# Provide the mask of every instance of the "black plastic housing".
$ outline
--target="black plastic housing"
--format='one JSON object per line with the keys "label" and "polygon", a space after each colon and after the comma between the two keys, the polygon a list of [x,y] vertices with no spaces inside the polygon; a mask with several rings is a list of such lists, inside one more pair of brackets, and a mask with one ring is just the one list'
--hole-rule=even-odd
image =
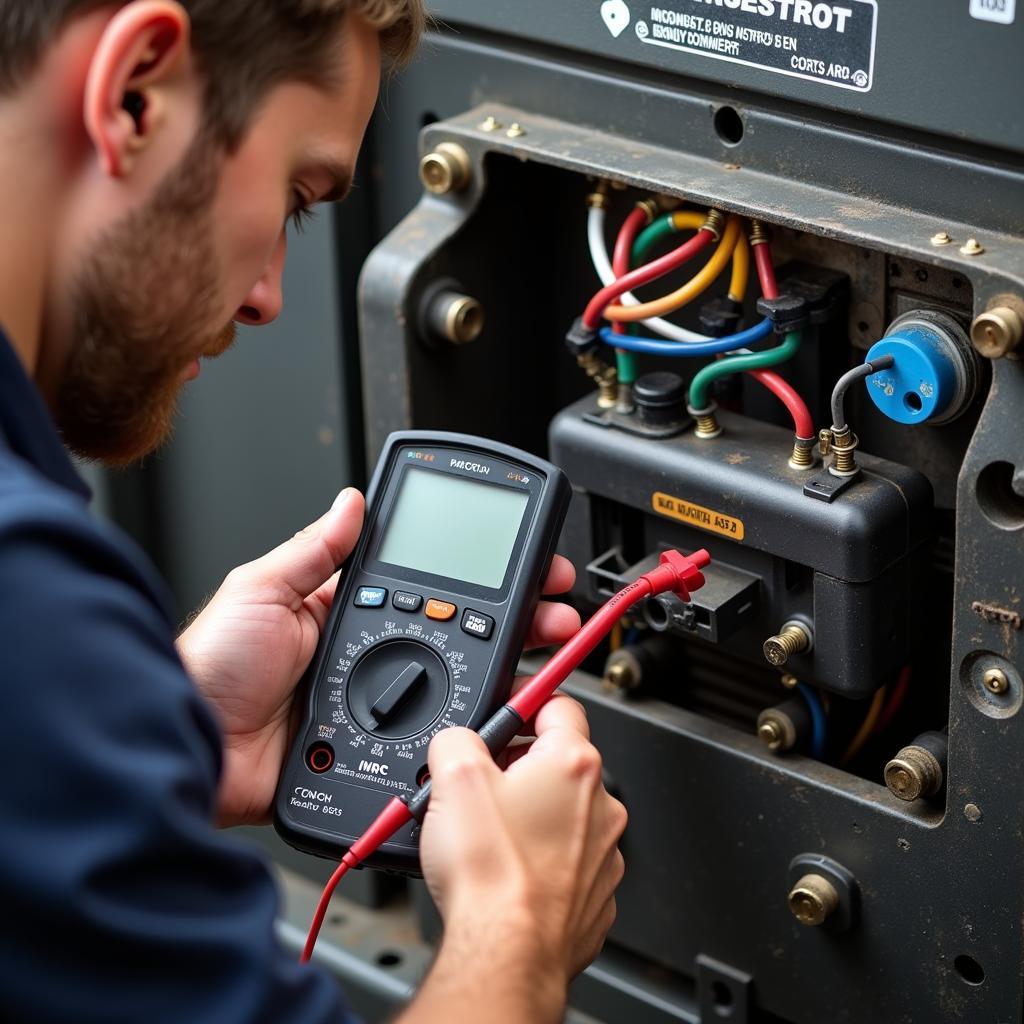
{"label": "black plastic housing", "polygon": [[[366,523],[358,544],[344,566],[342,580],[314,658],[300,688],[303,717],[282,772],[274,805],[274,824],[281,837],[302,851],[339,859],[392,797],[410,798],[417,792],[430,738],[442,729],[457,724],[478,730],[506,700],[560,532],[570,497],[569,481],[556,466],[509,446],[468,435],[408,430],[388,437],[368,490]],[[508,483],[531,495],[501,589],[496,591],[379,562],[375,553],[406,463],[451,456],[468,456],[507,475]],[[394,641],[418,644],[443,656],[450,676],[448,705],[422,729],[400,738],[383,738],[357,725],[347,690],[363,656]],[[418,874],[418,823],[414,821],[365,862],[370,866]],[[424,607],[411,611],[396,609],[390,601],[394,591],[412,591],[458,605],[458,615],[449,623],[427,622]],[[487,640],[460,631],[459,618],[466,606],[495,618],[493,633]],[[337,759],[329,771],[317,775],[307,765],[303,753],[315,742],[330,743]],[[379,609],[353,606],[355,590],[373,586],[387,589],[389,602]],[[362,653],[347,653],[352,639],[364,637]],[[388,769],[373,775],[370,760]],[[440,464],[433,471],[447,472]]]}
{"label": "black plastic housing", "polygon": [[[711,569],[728,567],[759,580],[757,601],[735,631],[721,636],[731,653],[764,665],[762,642],[795,617],[813,626],[812,650],[790,657],[785,670],[848,698],[864,698],[889,681],[910,658],[920,606],[914,599],[914,575],[927,551],[933,497],[927,479],[909,468],[857,452],[862,474],[831,504],[805,496],[803,486],[826,469],[797,470],[788,465],[793,435],[784,429],[730,413],[719,413],[723,435],[704,441],[691,431],[663,440],[640,439],[624,431],[599,426],[589,417],[594,402],[588,397],[563,410],[553,422],[550,437],[552,458],[572,477],[575,492],[562,550],[578,567],[617,557],[623,569],[668,546],[687,552],[706,546],[713,558]],[[580,574],[576,594],[592,603],[602,599],[597,576]],[[689,635],[710,642],[714,636],[695,622]]]}

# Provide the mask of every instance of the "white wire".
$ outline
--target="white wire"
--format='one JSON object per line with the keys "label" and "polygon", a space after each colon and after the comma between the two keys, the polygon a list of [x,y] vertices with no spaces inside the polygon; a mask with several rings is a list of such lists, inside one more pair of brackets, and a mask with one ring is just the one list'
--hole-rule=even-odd
{"label": "white wire", "polygon": [[[605,219],[605,210],[599,207],[591,207],[588,214],[587,227],[588,242],[592,264],[603,286],[607,286],[616,279],[608,254],[604,233]],[[686,329],[661,318],[651,318],[641,321],[644,325],[656,333],[670,340],[686,343],[702,343],[716,339]],[[632,292],[625,292],[617,301],[624,305],[639,305],[640,301]]]}

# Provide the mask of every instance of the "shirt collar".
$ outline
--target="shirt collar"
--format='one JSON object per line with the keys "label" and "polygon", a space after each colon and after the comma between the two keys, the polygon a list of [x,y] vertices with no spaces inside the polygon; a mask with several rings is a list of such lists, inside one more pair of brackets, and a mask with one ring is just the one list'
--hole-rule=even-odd
{"label": "shirt collar", "polygon": [[75,469],[39,392],[26,373],[23,366],[4,333],[0,329],[0,434],[14,453],[29,463],[50,480],[87,500],[91,499],[91,491]]}

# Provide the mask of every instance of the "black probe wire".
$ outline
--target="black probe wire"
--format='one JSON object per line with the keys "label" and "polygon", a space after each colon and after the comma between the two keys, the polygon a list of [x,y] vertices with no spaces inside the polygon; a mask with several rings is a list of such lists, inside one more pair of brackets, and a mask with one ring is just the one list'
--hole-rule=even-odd
{"label": "black probe wire", "polygon": [[833,432],[842,432],[847,426],[844,409],[845,394],[851,385],[856,381],[871,375],[881,370],[890,368],[894,363],[894,356],[887,354],[853,368],[841,376],[837,382],[833,391],[831,400],[832,428]]}

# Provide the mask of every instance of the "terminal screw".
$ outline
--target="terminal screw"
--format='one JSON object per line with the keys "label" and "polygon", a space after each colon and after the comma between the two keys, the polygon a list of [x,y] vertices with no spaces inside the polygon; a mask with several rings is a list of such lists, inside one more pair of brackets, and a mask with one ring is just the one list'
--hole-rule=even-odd
{"label": "terminal screw", "polygon": [[722,434],[722,428],[718,422],[716,415],[717,405],[713,403],[704,410],[696,410],[691,406],[687,406],[688,414],[695,419],[695,437],[702,439],[712,439]]}
{"label": "terminal screw", "polygon": [[859,442],[848,426],[841,431],[837,431],[834,427],[830,433],[833,462],[828,471],[836,476],[845,477],[855,476],[859,471],[855,457],[855,452]]}
{"label": "terminal screw", "polygon": [[1016,310],[1007,306],[1001,306],[989,310],[979,315],[974,321],[971,327],[971,340],[977,352],[984,357],[992,359],[1004,357],[1019,345],[1024,335],[1024,321]]}
{"label": "terminal screw", "polygon": [[794,469],[801,470],[813,467],[815,463],[814,452],[815,438],[801,438],[797,437],[794,442],[794,446],[789,461],[789,466]]}
{"label": "terminal screw", "polygon": [[913,801],[923,797],[932,796],[941,789],[943,780],[943,769],[937,757],[929,750],[922,746],[915,744],[901,749],[896,756],[887,763],[884,770],[885,783],[890,792],[902,800]]}
{"label": "terminal screw", "polygon": [[616,369],[608,365],[593,352],[586,352],[577,356],[578,364],[594,382],[598,388],[598,406],[603,409],[610,409],[616,406],[618,399],[618,379]]}
{"label": "terminal screw", "polygon": [[432,193],[438,195],[461,191],[467,186],[471,178],[472,166],[467,152],[460,145],[445,142],[438,145],[435,150],[424,157],[420,164],[420,178],[425,188]]}
{"label": "terminal screw", "polygon": [[782,666],[792,655],[809,650],[812,644],[812,637],[806,626],[796,621],[791,621],[786,623],[780,633],[768,638],[763,645],[763,652],[767,660],[775,666]]}
{"label": "terminal screw", "polygon": [[1003,694],[1009,689],[1009,680],[1005,672],[999,668],[990,668],[983,674],[983,684],[988,691],[994,694]]}
{"label": "terminal screw", "polygon": [[720,239],[726,222],[725,214],[716,209],[710,209],[701,230],[706,230],[711,232],[716,242]]}
{"label": "terminal screw", "polygon": [[765,244],[770,241],[770,236],[764,224],[757,220],[751,220],[751,230],[749,236],[749,242],[751,246]]}
{"label": "terminal screw", "polygon": [[839,907],[839,896],[834,885],[826,878],[817,874],[807,874],[800,879],[789,893],[788,904],[793,914],[800,923],[809,926],[820,926]]}

